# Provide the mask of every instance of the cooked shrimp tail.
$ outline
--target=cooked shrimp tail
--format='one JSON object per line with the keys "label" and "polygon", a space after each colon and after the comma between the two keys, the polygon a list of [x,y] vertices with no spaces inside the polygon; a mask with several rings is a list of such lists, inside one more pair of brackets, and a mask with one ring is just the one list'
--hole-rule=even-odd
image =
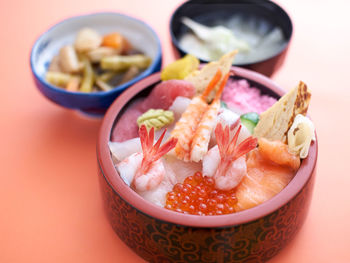
{"label": "cooked shrimp tail", "polygon": [[139,134],[142,148],[143,152],[143,158],[140,170],[142,174],[146,173],[154,162],[155,162],[168,152],[176,146],[177,140],[176,138],[172,138],[164,144],[160,146],[166,132],[166,128],[160,137],[157,142],[153,146],[155,132],[153,126],[149,133],[146,127],[147,126],[143,125],[140,127]]}
{"label": "cooked shrimp tail", "polygon": [[240,123],[240,118],[238,118],[235,122],[230,125],[230,129],[231,131],[235,129]]}
{"label": "cooked shrimp tail", "polygon": [[139,161],[139,164],[134,174],[133,180],[131,186],[139,192],[142,192],[156,189],[160,185],[164,179],[166,175],[165,169],[161,159],[160,158],[169,151],[174,148],[178,140],[174,138],[171,139],[161,146],[160,146],[165,134],[166,129],[155,144],[153,145],[155,135],[153,127],[148,133],[146,126],[142,125],[139,130],[139,134],[143,153],[142,156],[142,160]]}
{"label": "cooked shrimp tail", "polygon": [[229,131],[227,125],[224,130],[221,124],[219,123],[218,123],[215,130],[215,134],[221,158],[223,159],[225,156],[225,152],[226,154],[229,143]]}
{"label": "cooked shrimp tail", "polygon": [[215,184],[218,189],[225,190],[230,190],[237,186],[246,174],[246,169],[245,154],[255,148],[257,144],[257,139],[252,137],[248,138],[237,146],[236,146],[239,133],[241,129],[241,124],[230,142],[230,131],[229,126],[226,126],[224,130],[220,122],[216,127],[215,131],[219,152],[221,160],[214,176]]}
{"label": "cooked shrimp tail", "polygon": [[237,158],[238,158],[247,153],[253,149],[256,148],[258,139],[257,138],[249,137],[239,144],[236,149],[236,154]]}
{"label": "cooked shrimp tail", "polygon": [[230,142],[229,141],[230,136],[229,135],[229,128],[227,125],[224,130],[220,122],[215,129],[215,134],[220,154],[222,160],[233,161],[237,159],[247,153],[253,149],[257,146],[257,139],[251,136],[243,141],[237,147],[236,145],[239,134],[242,126],[240,125]]}
{"label": "cooked shrimp tail", "polygon": [[161,147],[160,144],[163,139],[166,132],[166,128],[158,140],[156,146],[157,144],[157,153],[155,153],[154,158],[158,159],[167,153],[175,147],[177,143],[177,138],[172,138],[164,144]]}

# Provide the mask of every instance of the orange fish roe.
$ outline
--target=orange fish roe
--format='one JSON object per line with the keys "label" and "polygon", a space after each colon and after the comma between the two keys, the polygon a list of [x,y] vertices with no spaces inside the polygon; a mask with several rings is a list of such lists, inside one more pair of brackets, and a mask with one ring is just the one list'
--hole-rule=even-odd
{"label": "orange fish roe", "polygon": [[187,177],[182,184],[178,183],[173,187],[173,191],[167,193],[165,208],[182,213],[198,215],[219,215],[232,213],[236,212],[233,207],[237,202],[235,193],[235,189],[228,191],[224,191],[215,189],[215,183],[213,178],[207,176],[203,176],[201,172],[197,172],[192,176]]}

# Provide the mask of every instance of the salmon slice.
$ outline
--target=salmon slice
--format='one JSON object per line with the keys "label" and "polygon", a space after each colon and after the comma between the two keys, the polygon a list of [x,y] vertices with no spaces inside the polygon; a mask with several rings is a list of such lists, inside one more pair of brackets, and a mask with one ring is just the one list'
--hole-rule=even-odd
{"label": "salmon slice", "polygon": [[290,152],[289,152],[287,144],[285,144],[280,141],[270,141],[264,138],[260,138],[258,141],[259,147],[259,151],[260,153],[264,158],[283,166],[287,166],[291,168],[295,171],[300,167],[300,160],[299,156],[296,155]]}
{"label": "salmon slice", "polygon": [[251,208],[264,202],[270,199],[282,190],[292,179],[300,165],[300,159],[294,155],[288,152],[287,145],[281,142],[272,142],[265,139],[259,139],[259,148],[255,149],[249,153],[247,160],[247,174],[236,188],[236,196],[238,201],[235,207],[236,211],[240,211]]}

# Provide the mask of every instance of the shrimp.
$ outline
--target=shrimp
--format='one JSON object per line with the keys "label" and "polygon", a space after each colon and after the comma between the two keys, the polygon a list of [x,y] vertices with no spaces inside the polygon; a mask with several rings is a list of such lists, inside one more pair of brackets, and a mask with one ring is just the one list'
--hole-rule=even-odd
{"label": "shrimp", "polygon": [[166,128],[156,143],[153,146],[154,138],[154,128],[152,128],[148,134],[146,126],[142,125],[139,130],[140,142],[141,140],[142,153],[135,153],[131,155],[118,164],[117,167],[121,177],[129,183],[136,191],[141,192],[155,189],[155,188],[161,184],[166,174],[164,166],[160,158],[176,146],[177,140],[176,138],[172,138],[164,144],[160,146],[166,132]]}
{"label": "shrimp", "polygon": [[216,118],[220,109],[220,98],[229,76],[229,73],[225,75],[225,76],[220,85],[218,92],[217,92],[213,101],[204,114],[199,123],[194,135],[191,146],[191,150],[190,157],[191,161],[197,162],[203,159],[203,157],[207,152],[210,139],[212,131],[217,121]]}
{"label": "shrimp", "polygon": [[220,81],[222,74],[220,70],[218,70],[206,89],[201,96],[198,96],[192,99],[189,105],[184,112],[179,120],[176,124],[175,127],[171,133],[172,137],[179,139],[174,149],[177,157],[182,160],[186,161],[190,161],[190,156],[191,144],[193,137],[198,125],[201,120],[203,115],[206,111],[208,107],[206,100],[207,97],[210,93],[216,86],[216,84]]}
{"label": "shrimp", "polygon": [[130,186],[132,183],[136,172],[140,165],[142,161],[143,156],[141,152],[137,152],[130,155],[126,158],[121,161],[122,162],[117,163],[116,167],[118,171],[119,174],[125,183]]}
{"label": "shrimp", "polygon": [[[203,174],[214,177],[216,188],[222,190],[230,190],[236,187],[247,173],[245,154],[254,149],[257,145],[257,139],[251,136],[236,146],[237,140],[241,129],[241,125],[239,126],[237,131],[230,142],[230,130],[227,125],[224,130],[220,122],[218,123],[215,129],[216,141],[217,139],[217,145],[210,149],[203,159]],[[219,154],[220,158],[217,158]]]}

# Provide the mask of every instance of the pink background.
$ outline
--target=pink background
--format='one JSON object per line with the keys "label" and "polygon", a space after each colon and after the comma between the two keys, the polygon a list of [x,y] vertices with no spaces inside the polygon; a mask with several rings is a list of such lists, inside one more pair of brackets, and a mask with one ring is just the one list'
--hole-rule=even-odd
{"label": "pink background", "polygon": [[[168,25],[170,14],[181,1],[169,0],[115,0],[81,1],[64,0],[56,1],[40,0],[22,1],[14,0],[8,1],[0,0],[1,54],[0,65],[1,79],[0,112],[2,137],[0,155],[1,164],[0,185],[0,262],[145,262],[120,241],[109,225],[103,211],[97,176],[97,166],[95,154],[96,140],[101,121],[85,119],[74,112],[61,108],[44,98],[37,90],[32,80],[29,64],[30,49],[36,38],[49,27],[62,19],[70,16],[98,11],[114,11],[128,14],[140,18],[150,24],[161,37],[164,55],[163,65],[173,61]],[[302,80],[307,83],[312,92],[310,113],[317,128],[319,143],[318,173],[310,213],[304,226],[294,241],[270,262],[302,262],[350,262],[350,177],[347,169],[350,162],[349,118],[350,92],[349,81],[350,36],[349,2],[338,0],[331,1],[289,0],[279,1],[291,16],[294,23],[294,35],[287,59],[281,70],[274,75],[273,79],[287,90]]]}

